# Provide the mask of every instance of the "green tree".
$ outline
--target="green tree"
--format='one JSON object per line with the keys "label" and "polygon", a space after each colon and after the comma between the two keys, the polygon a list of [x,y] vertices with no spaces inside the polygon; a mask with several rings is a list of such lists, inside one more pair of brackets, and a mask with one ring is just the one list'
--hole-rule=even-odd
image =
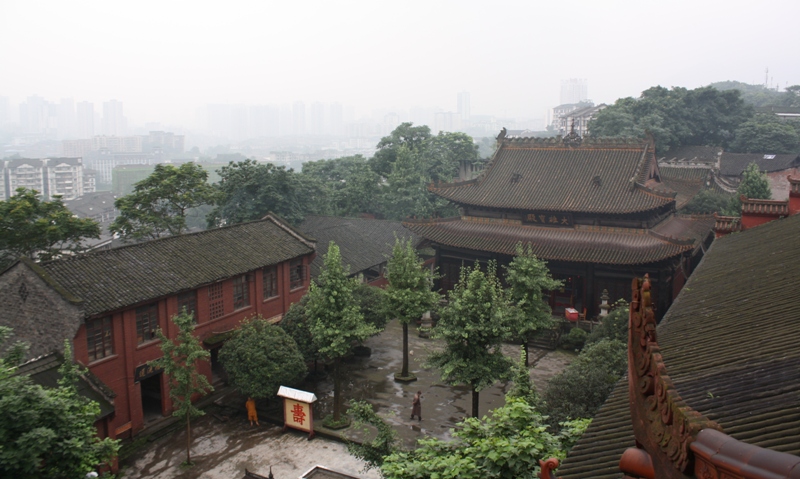
{"label": "green tree", "polygon": [[373,157],[369,162],[373,171],[384,178],[388,177],[392,170],[392,166],[397,159],[399,149],[403,147],[414,153],[420,152],[423,148],[424,144],[431,136],[430,127],[423,125],[414,127],[412,123],[406,122],[401,124],[391,132],[390,136],[383,137],[376,146],[377,151]]}
{"label": "green tree", "polygon": [[135,184],[133,193],[116,199],[115,206],[120,213],[110,226],[108,230],[119,235],[126,240],[154,239],[165,236],[182,234],[187,228],[186,216],[189,209],[212,203],[214,190],[207,182],[208,174],[201,166],[194,163],[185,163],[178,167],[166,164],[158,164],[148,177]]}
{"label": "green tree", "polygon": [[439,294],[431,290],[433,278],[433,274],[430,269],[424,267],[423,262],[417,254],[411,238],[405,240],[397,239],[393,247],[392,256],[388,259],[386,276],[388,281],[385,296],[386,307],[392,317],[396,318],[401,322],[403,330],[403,353],[402,370],[398,378],[402,380],[411,380],[416,379],[409,371],[408,336],[408,327],[410,322],[419,319],[425,312],[430,311],[439,299]]}
{"label": "green tree", "polygon": [[732,199],[729,207],[727,213],[734,216],[741,214],[741,196],[752,199],[771,199],[771,190],[767,176],[760,169],[756,162],[752,162],[744,169],[736,195]]}
{"label": "green tree", "polygon": [[280,327],[269,323],[261,317],[255,317],[244,321],[229,340],[222,347],[219,358],[228,376],[229,382],[243,395],[258,399],[269,398],[275,395],[281,385],[294,385],[301,381],[307,374],[305,361],[294,340]]}
{"label": "green tree", "polygon": [[587,418],[593,417],[624,373],[627,367],[627,347],[625,342],[615,339],[603,339],[584,348],[576,359],[562,372],[551,378],[543,396],[545,406],[543,412],[547,415],[552,426],[568,419]]}
{"label": "green tree", "polygon": [[279,325],[295,342],[306,363],[314,363],[314,372],[317,373],[317,364],[319,360],[323,358],[319,352],[319,348],[314,339],[311,332],[311,323],[306,312],[306,306],[308,299],[308,295],[304,295],[298,303],[293,303],[283,317]]}
{"label": "green tree", "polygon": [[171,320],[178,328],[178,334],[173,342],[159,328],[155,333],[161,342],[160,346],[163,356],[149,363],[154,366],[162,369],[170,382],[170,397],[173,401],[173,416],[185,420],[187,433],[186,464],[191,465],[190,447],[191,443],[191,419],[206,414],[192,403],[192,398],[197,395],[202,396],[214,390],[205,376],[197,370],[198,361],[209,361],[210,353],[204,349],[199,339],[193,334],[195,326],[194,318],[192,313],[187,313],[185,309],[180,314],[173,316]]}
{"label": "green tree", "polygon": [[385,307],[385,297],[386,293],[383,289],[365,284],[367,283],[357,282],[353,290],[353,299],[358,306],[359,310],[367,324],[374,326],[375,334],[377,334],[384,330],[387,322],[391,319]]}
{"label": "green tree", "polygon": [[461,161],[477,164],[483,162],[479,154],[479,148],[470,135],[458,132],[440,132],[435,136],[430,138],[423,144],[423,162],[425,166],[425,173],[427,178],[434,182],[445,181],[451,181],[458,175],[458,171]]}
{"label": "green tree", "polygon": [[588,346],[604,339],[617,340],[627,344],[628,336],[629,304],[623,299],[619,299],[612,305],[612,309],[601,321],[600,326],[594,328],[587,339],[585,345]]}
{"label": "green tree", "polygon": [[[78,394],[75,383],[82,372],[67,358],[59,370],[60,377],[57,388],[45,388],[32,382],[30,377],[15,374],[15,360],[0,357],[0,467],[3,477],[31,479],[44,477],[58,479],[82,478],[101,464],[112,461],[119,448],[119,442],[108,438],[99,440],[94,422],[100,412],[99,405]],[[0,346],[8,337],[9,329],[0,330]],[[71,358],[72,354],[69,343],[65,341],[65,357]]]}
{"label": "green tree", "polygon": [[353,442],[348,442],[348,452],[355,457],[366,462],[365,471],[374,468],[380,469],[385,458],[398,450],[397,434],[391,425],[387,424],[374,410],[370,404],[364,401],[351,401],[348,413],[355,421],[356,427],[361,429],[362,436],[372,438],[359,443]]}
{"label": "green tree", "polygon": [[513,397],[522,398],[530,405],[536,407],[539,403],[539,398],[532,380],[531,381],[530,373],[528,366],[527,352],[525,348],[521,348],[520,357],[518,361],[512,368],[512,374],[513,386],[506,396]]}
{"label": "green tree", "polygon": [[356,216],[362,213],[374,214],[380,212],[375,200],[378,195],[380,186],[379,181],[380,177],[371,169],[367,160],[361,155],[303,163],[302,176],[306,178],[315,179],[325,190],[328,209],[316,208],[320,211],[338,216]]}
{"label": "green tree", "polygon": [[299,223],[308,211],[308,205],[317,203],[309,199],[309,192],[304,189],[300,175],[289,169],[269,163],[261,163],[248,159],[222,167],[218,172],[221,178],[214,186],[217,192],[216,206],[207,217],[209,227],[213,227],[261,219],[271,211],[292,223]]}
{"label": "green tree", "polygon": [[773,115],[757,115],[742,124],[735,130],[735,138],[730,147],[731,152],[751,153],[796,154],[800,151],[800,121],[784,121]]}
{"label": "green tree", "polygon": [[704,87],[691,90],[679,87],[668,89],[657,85],[646,90],[637,98],[623,98],[597,113],[589,126],[591,135],[595,137],[642,137],[648,130],[655,137],[657,153],[662,153],[683,145],[713,145],[726,147],[734,139],[734,131],[754,114],[751,106],[745,104],[738,90],[723,91],[710,87]]}
{"label": "green tree", "polygon": [[440,319],[432,331],[432,336],[437,339],[444,339],[444,349],[429,356],[427,364],[440,370],[443,382],[452,385],[466,384],[472,389],[472,417],[478,417],[479,392],[499,379],[507,378],[512,364],[501,352],[501,343],[511,338],[515,325],[515,319],[496,274],[496,264],[490,261],[485,273],[476,262],[474,268],[462,268],[459,282],[449,294],[447,304],[440,310]]}
{"label": "green tree", "polygon": [[43,201],[37,191],[23,188],[18,188],[15,195],[4,201],[0,201],[0,266],[23,256],[33,259],[50,259],[66,251],[76,253],[86,250],[82,243],[85,238],[100,238],[100,229],[98,223],[90,219],[76,218],[66,207],[59,196],[54,196],[51,201]]}
{"label": "green tree", "polygon": [[572,421],[563,425],[560,434],[549,430],[544,417],[521,397],[507,397],[505,406],[493,410],[491,417],[469,418],[458,424],[453,433],[453,441],[426,438],[419,440],[417,448],[412,451],[397,451],[384,458],[381,471],[385,479],[536,479],[539,470],[538,461],[553,457],[564,459],[567,453],[589,424],[588,420]]}
{"label": "green tree", "polygon": [[509,288],[508,295],[519,317],[515,334],[521,339],[526,358],[528,354],[528,344],[533,335],[540,330],[551,328],[553,324],[551,308],[545,298],[545,292],[557,289],[562,286],[563,282],[552,278],[546,262],[537,258],[533,251],[530,243],[523,247],[521,242],[516,245],[516,256],[506,268],[506,282]]}
{"label": "green tree", "polygon": [[728,209],[731,201],[731,195],[714,191],[709,189],[703,189],[696,195],[679,211],[684,214],[710,214],[714,213],[727,214]]}
{"label": "green tree", "polygon": [[354,342],[359,342],[376,333],[376,327],[366,323],[363,316],[353,298],[356,280],[348,278],[348,274],[342,263],[339,248],[334,242],[330,242],[327,254],[324,257],[324,265],[317,279],[311,283],[306,306],[306,313],[310,321],[310,329],[319,353],[333,363],[334,389],[333,420],[336,424],[341,422],[341,379],[339,373],[341,358],[350,353]]}

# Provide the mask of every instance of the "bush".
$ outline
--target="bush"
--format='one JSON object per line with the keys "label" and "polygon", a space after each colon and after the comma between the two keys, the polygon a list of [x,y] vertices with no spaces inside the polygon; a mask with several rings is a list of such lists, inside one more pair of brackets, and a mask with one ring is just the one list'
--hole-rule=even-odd
{"label": "bush", "polygon": [[559,345],[562,349],[576,351],[580,351],[583,347],[589,335],[586,331],[578,327],[572,327],[568,335],[562,337]]}
{"label": "bush", "polygon": [[378,333],[384,329],[389,319],[388,315],[384,307],[384,298],[385,292],[383,289],[368,285],[364,283],[359,283],[353,290],[353,299],[359,306],[360,311],[366,323],[374,325]]}
{"label": "bush", "polygon": [[598,342],[587,346],[573,363],[560,373],[551,379],[543,397],[544,401],[544,413],[548,415],[550,424],[554,426],[569,419],[591,418],[604,402],[627,367],[627,344],[619,340],[603,339]]}
{"label": "bush", "polygon": [[597,327],[590,333],[586,343],[587,346],[598,342],[603,339],[619,340],[627,344],[628,332],[629,306],[625,299],[620,299],[612,305],[612,309],[606,317],[602,318],[601,325]]}
{"label": "bush", "polygon": [[269,398],[275,395],[281,385],[294,385],[305,377],[307,371],[304,359],[295,342],[282,328],[271,324],[259,317],[255,317],[242,323],[241,327],[235,331],[233,336],[222,347],[219,358],[229,378],[230,383],[243,395],[255,398]]}

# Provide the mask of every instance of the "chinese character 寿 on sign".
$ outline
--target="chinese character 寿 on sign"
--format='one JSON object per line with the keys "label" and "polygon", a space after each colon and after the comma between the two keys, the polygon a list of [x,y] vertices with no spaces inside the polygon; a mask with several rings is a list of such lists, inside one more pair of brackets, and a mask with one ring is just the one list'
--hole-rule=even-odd
{"label": "chinese character \u5bff on sign", "polygon": [[303,425],[305,420],[306,414],[302,405],[297,403],[293,405],[292,414],[292,420],[296,423]]}

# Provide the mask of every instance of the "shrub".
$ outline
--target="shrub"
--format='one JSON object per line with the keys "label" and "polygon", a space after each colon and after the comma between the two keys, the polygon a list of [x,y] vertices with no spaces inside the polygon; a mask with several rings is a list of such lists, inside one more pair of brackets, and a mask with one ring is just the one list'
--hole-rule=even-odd
{"label": "shrub", "polygon": [[578,327],[573,327],[567,336],[562,336],[559,346],[563,349],[568,350],[578,351],[582,349],[589,335],[586,331]]}
{"label": "shrub", "polygon": [[543,397],[545,405],[544,413],[548,415],[550,424],[554,426],[569,419],[591,418],[604,402],[627,367],[627,345],[619,340],[603,339],[598,342],[587,346],[573,363],[560,373],[551,379]]}

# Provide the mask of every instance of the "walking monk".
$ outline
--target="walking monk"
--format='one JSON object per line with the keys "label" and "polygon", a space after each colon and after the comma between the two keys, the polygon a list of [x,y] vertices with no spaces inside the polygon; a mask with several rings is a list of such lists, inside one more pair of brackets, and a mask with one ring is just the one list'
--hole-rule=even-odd
{"label": "walking monk", "polygon": [[251,427],[255,421],[255,425],[259,425],[255,401],[252,397],[248,397],[248,399],[246,402],[246,407],[248,415],[248,419],[251,425]]}
{"label": "walking monk", "polygon": [[413,420],[416,415],[421,422],[421,391],[417,391],[413,398],[412,403],[412,408],[411,419]]}

